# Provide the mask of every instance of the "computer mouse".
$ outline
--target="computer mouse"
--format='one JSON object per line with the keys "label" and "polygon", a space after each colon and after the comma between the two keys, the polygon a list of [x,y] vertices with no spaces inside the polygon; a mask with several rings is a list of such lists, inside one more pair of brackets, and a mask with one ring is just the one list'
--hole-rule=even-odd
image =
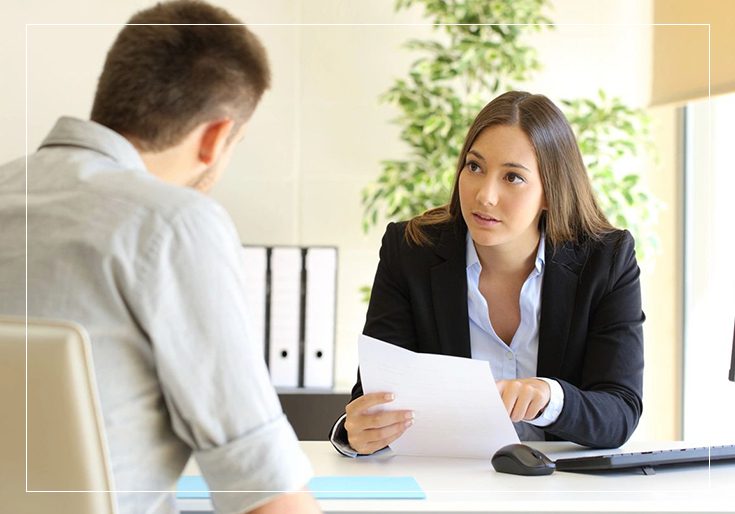
{"label": "computer mouse", "polygon": [[512,444],[500,448],[494,455],[491,460],[493,467],[497,472],[529,476],[548,475],[554,472],[556,467],[554,462],[541,452],[529,446],[522,444]]}

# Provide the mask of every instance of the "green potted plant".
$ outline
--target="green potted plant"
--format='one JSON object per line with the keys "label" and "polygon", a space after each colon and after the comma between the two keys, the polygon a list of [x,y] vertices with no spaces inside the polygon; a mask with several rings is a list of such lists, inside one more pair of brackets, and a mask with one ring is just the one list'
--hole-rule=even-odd
{"label": "green potted plant", "polygon": [[[533,73],[541,68],[535,49],[526,43],[526,35],[553,28],[552,21],[543,14],[548,0],[397,0],[395,9],[399,10],[421,4],[438,34],[437,39],[408,41],[405,48],[421,53],[404,78],[398,78],[380,100],[397,106],[401,113],[394,122],[401,126],[400,136],[409,150],[407,158],[383,160],[377,180],[364,188],[361,199],[364,208],[363,229],[367,231],[383,220],[407,219],[448,201],[456,164],[466,131],[477,113],[490,99],[529,80]],[[642,110],[628,107],[618,98],[610,97],[600,90],[596,98],[563,100],[561,104],[576,134],[601,206],[613,224],[630,230],[639,242],[638,251],[641,258],[655,245],[655,239],[647,229],[654,220],[658,204],[647,191],[635,170],[623,170],[620,164],[639,154],[639,149],[650,149],[649,122]],[[368,297],[369,287],[360,289]]]}

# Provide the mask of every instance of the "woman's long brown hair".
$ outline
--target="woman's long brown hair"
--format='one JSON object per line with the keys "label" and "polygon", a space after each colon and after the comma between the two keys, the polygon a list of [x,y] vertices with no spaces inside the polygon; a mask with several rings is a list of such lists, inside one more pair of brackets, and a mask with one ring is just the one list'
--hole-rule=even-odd
{"label": "woman's long brown hair", "polygon": [[408,242],[418,245],[428,245],[432,243],[426,232],[427,227],[439,224],[465,224],[461,212],[458,186],[460,175],[465,166],[466,155],[477,137],[486,128],[499,125],[518,126],[526,134],[534,148],[547,205],[547,211],[543,213],[540,223],[544,224],[547,238],[554,247],[569,241],[578,241],[586,237],[597,239],[614,229],[597,204],[574,134],[566,118],[556,105],[543,95],[535,95],[525,92],[510,91],[494,99],[481,110],[470,127],[458,160],[451,198],[448,204],[430,210],[410,220],[407,225],[405,235]]}

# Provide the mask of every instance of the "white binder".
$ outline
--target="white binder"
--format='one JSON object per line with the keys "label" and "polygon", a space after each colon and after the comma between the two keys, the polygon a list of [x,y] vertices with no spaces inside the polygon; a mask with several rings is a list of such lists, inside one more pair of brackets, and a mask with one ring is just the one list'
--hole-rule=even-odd
{"label": "white binder", "polygon": [[269,368],[272,384],[277,387],[299,387],[300,339],[301,280],[302,264],[302,253],[300,248],[284,247],[275,247],[271,251],[270,315]]}
{"label": "white binder", "polygon": [[306,279],[304,342],[304,387],[331,389],[333,385],[334,345],[335,329],[337,248],[308,248],[305,259]]}
{"label": "white binder", "polygon": [[248,315],[252,332],[252,336],[265,352],[266,336],[266,312],[267,290],[267,267],[268,263],[267,248],[260,246],[248,246],[243,248],[244,273],[245,277],[245,294],[248,307]]}

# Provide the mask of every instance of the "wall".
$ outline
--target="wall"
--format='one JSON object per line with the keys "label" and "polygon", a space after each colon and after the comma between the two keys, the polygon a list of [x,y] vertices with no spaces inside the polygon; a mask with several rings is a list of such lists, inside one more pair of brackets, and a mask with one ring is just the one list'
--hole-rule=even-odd
{"label": "wall", "polygon": [[[420,8],[396,14],[390,0],[372,2],[327,0],[291,1],[222,0],[217,2],[252,25],[267,47],[273,66],[273,87],[252,119],[247,137],[235,155],[228,173],[213,193],[233,216],[243,241],[252,244],[330,244],[339,246],[337,353],[337,387],[343,391],[352,386],[357,360],[355,341],[364,321],[365,305],[360,302],[358,286],[372,282],[382,229],[361,233],[361,188],[378,174],[380,159],[400,157],[405,150],[397,140],[398,128],[388,122],[397,114],[391,107],[377,103],[377,96],[388,88],[394,78],[402,76],[415,56],[399,47],[406,39],[431,35],[431,27],[419,25],[359,26],[368,23],[424,23]],[[533,37],[546,68],[525,88],[546,94],[555,100],[593,95],[601,87],[635,105],[647,105],[651,79],[650,38],[651,3],[633,0],[609,1],[558,0],[549,14],[560,27]],[[34,150],[59,114],[87,117],[99,69],[119,26],[28,27],[28,148]],[[646,417],[637,437],[669,438],[678,434],[676,412],[678,334],[670,326],[676,312],[675,229],[676,203],[670,185],[676,180],[668,168],[652,178],[669,207],[660,226],[664,244],[652,275],[643,277],[649,317],[647,325]],[[0,162],[24,154],[25,99],[24,68],[25,23],[123,23],[134,10],[150,4],[141,0],[100,4],[89,0],[14,2],[7,10],[0,53],[10,79],[0,82],[0,94],[8,100],[1,122],[10,129],[0,150]],[[661,129],[665,140],[672,131],[670,115],[664,115]],[[359,24],[346,26],[277,26],[271,24]]]}
{"label": "wall", "polygon": [[654,0],[654,19],[656,23],[665,25],[658,26],[654,35],[654,77],[651,102],[658,105],[673,102],[683,102],[712,95],[725,94],[735,90],[735,61],[732,57],[735,50],[735,4],[730,0],[700,0],[696,2],[689,0]]}

